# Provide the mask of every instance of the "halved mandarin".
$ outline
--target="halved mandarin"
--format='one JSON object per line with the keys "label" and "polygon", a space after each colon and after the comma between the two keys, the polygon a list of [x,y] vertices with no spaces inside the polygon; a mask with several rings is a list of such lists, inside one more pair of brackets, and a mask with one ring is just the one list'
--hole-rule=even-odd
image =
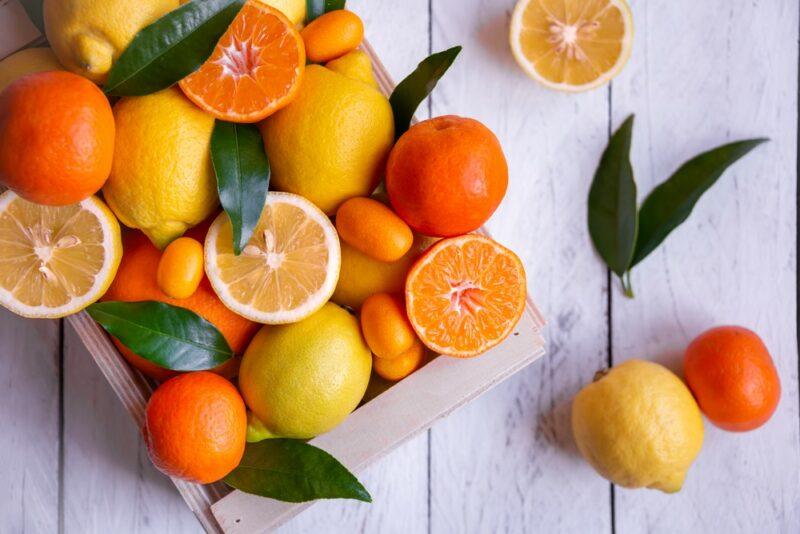
{"label": "halved mandarin", "polygon": [[522,315],[526,300],[526,280],[524,268],[519,258],[512,252],[489,238],[474,234],[440,240],[426,252],[409,272],[406,284],[406,305],[408,317],[418,336],[427,347],[440,354],[464,358],[476,356],[499,344],[512,332]]}
{"label": "halved mandarin", "polygon": [[633,24],[631,11],[625,0],[519,0],[512,16],[510,35],[511,48],[517,61],[527,74],[549,88],[574,92],[592,89],[608,82],[621,70],[629,58],[633,37]]}
{"label": "halved mandarin", "polygon": [[189,99],[202,109],[219,119],[233,122],[248,123],[258,122],[287,105],[295,98],[301,82],[305,67],[305,51],[302,39],[292,23],[280,11],[256,0],[248,0],[219,41],[210,58],[196,71],[179,82],[180,87]]}

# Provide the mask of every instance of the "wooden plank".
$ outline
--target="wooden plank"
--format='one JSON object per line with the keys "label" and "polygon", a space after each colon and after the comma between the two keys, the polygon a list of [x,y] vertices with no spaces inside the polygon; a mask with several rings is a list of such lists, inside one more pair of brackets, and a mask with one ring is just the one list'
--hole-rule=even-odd
{"label": "wooden plank", "polygon": [[634,272],[635,301],[623,297],[616,282],[613,288],[613,343],[616,363],[635,356],[653,359],[679,370],[685,344],[702,331],[717,324],[739,324],[753,328],[763,337],[776,361],[783,384],[782,402],[772,420],[763,428],[747,434],[728,434],[707,423],[705,445],[680,494],[668,496],[655,491],[616,490],[617,532],[794,532],[800,524],[800,452],[798,448],[798,367],[796,319],[796,195],[798,4],[788,0],[762,0],[746,2],[675,0],[668,2],[633,2],[637,36],[631,62],[614,84],[612,93],[615,127],[629,112],[637,112],[633,143],[633,160],[641,196],[667,177],[680,163],[700,151],[734,139],[768,135],[772,140],[735,165],[698,205],[692,217]]}
{"label": "wooden plank", "polygon": [[32,320],[19,317],[0,307],[0,380],[3,385],[3,400],[0,404],[0,420],[5,425],[0,437],[0,477],[4,482],[0,491],[0,523],[5,532],[56,532],[59,525],[59,405],[60,356],[59,326],[57,321]]}
{"label": "wooden plank", "polygon": [[[439,357],[360,408],[333,430],[312,440],[312,444],[326,450],[354,472],[359,472],[399,445],[428,428],[432,423],[472,400],[542,356],[544,352],[544,344],[539,332],[541,318],[533,316],[534,310],[529,307],[513,334],[499,346],[485,353],[482,357],[467,360]],[[229,534],[266,532],[282,524],[308,506],[281,502],[235,491],[213,505],[212,510],[223,531]]]}
{"label": "wooden plank", "polygon": [[73,328],[67,327],[65,334],[64,395],[64,532],[197,532],[199,527],[196,519],[168,478],[157,471],[150,462],[137,425],[131,418]]}
{"label": "wooden plank", "polygon": [[[427,530],[428,507],[428,458],[427,435],[423,434],[409,441],[358,475],[373,496],[373,504],[368,504],[338,500],[320,502],[289,522],[282,530],[288,532],[345,532],[370,531],[423,532]],[[363,19],[367,37],[391,74],[400,79],[417,65],[428,53],[428,0],[407,0],[403,2],[377,2],[366,0],[350,0],[347,5]]]}
{"label": "wooden plank", "polygon": [[526,77],[513,61],[508,45],[508,22],[514,0],[468,0],[433,3],[433,50],[441,50],[460,43],[466,47],[433,95],[433,115],[456,113],[480,119],[498,135],[510,163],[510,182],[507,197],[487,226],[496,238],[520,254],[526,266],[531,296],[543,305],[547,319],[548,356],[432,429],[431,524],[432,532],[610,532],[609,485],[593,473],[578,455],[572,441],[569,420],[570,398],[606,361],[606,312],[605,271],[594,255],[586,230],[585,198],[597,159],[606,141],[607,111],[605,90],[580,95],[568,95],[549,91]]}

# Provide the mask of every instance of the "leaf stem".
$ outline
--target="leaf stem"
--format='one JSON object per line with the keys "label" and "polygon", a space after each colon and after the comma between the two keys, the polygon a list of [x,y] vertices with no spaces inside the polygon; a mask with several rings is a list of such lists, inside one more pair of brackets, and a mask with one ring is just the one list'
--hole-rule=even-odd
{"label": "leaf stem", "polygon": [[631,299],[635,298],[630,277],[630,271],[626,271],[623,275],[619,277],[625,296]]}

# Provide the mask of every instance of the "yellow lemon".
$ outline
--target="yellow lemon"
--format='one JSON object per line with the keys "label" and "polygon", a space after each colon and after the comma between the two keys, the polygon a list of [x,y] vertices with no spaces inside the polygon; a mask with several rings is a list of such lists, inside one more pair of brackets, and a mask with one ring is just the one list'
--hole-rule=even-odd
{"label": "yellow lemon", "polygon": [[411,249],[400,259],[394,262],[381,262],[361,252],[342,241],[341,246],[341,266],[338,283],[331,299],[337,303],[355,310],[360,309],[363,302],[370,296],[377,293],[400,293],[404,291],[406,276],[414,262],[421,253],[437,240],[433,238],[425,237],[417,235]]}
{"label": "yellow lemon", "polygon": [[215,119],[193,105],[177,88],[173,87],[147,96],[123,98],[114,107],[116,130],[114,160],[111,174],[103,190],[106,201],[122,223],[129,227],[141,229],[155,245],[162,249],[189,228],[201,222],[215,211],[218,205],[216,181],[210,156],[210,143]]}
{"label": "yellow lemon", "polygon": [[0,92],[14,81],[24,76],[29,74],[54,70],[64,70],[53,52],[50,48],[30,48],[19,51],[7,57],[0,62]]}
{"label": "yellow lemon", "polygon": [[286,325],[262,327],[245,352],[239,372],[239,388],[252,414],[249,419],[248,440],[255,441],[269,437],[310,438],[328,431],[342,422],[357,406],[363,397],[370,378],[372,361],[370,351],[361,334],[357,319],[347,311],[329,302],[314,314],[299,322]]}
{"label": "yellow lemon", "polygon": [[80,311],[103,295],[115,277],[122,255],[122,249],[119,224],[105,204],[96,197],[90,197],[78,203],[65,206],[43,206],[26,201],[10,191],[0,194],[0,304],[21,316],[36,318],[58,318]]}
{"label": "yellow lemon", "polygon": [[373,87],[377,88],[378,84],[374,76],[371,61],[368,55],[361,50],[355,50],[329,62],[324,66],[328,69],[353,79],[361,81]]}
{"label": "yellow lemon", "polygon": [[59,60],[67,69],[100,83],[104,82],[114,62],[125,49],[139,30],[155,21],[168,12],[180,6],[178,0],[44,0],[44,17],[47,38]]}
{"label": "yellow lemon", "polygon": [[376,187],[382,175],[386,159],[394,139],[394,127],[392,111],[387,98],[372,86],[317,65],[310,65],[306,68],[304,80],[296,98],[290,105],[271,116],[260,124],[272,170],[272,186],[278,190],[299,194],[308,199],[329,215],[334,213],[342,202],[351,197],[369,195]]}
{"label": "yellow lemon", "polygon": [[612,369],[581,390],[574,399],[572,409],[572,426],[574,438],[581,453],[600,475],[618,485],[629,488],[647,487],[670,493],[680,491],[690,466],[701,449],[704,433],[701,413],[689,390],[679,378],[668,369],[655,363],[639,360],[630,360]]}
{"label": "yellow lemon", "polygon": [[519,0],[512,15],[510,29],[510,44],[515,59],[528,75],[551,89],[573,92],[590,90],[606,83],[619,73],[629,59],[633,38],[633,21],[631,11],[626,0],[552,0],[545,2],[538,0]]}

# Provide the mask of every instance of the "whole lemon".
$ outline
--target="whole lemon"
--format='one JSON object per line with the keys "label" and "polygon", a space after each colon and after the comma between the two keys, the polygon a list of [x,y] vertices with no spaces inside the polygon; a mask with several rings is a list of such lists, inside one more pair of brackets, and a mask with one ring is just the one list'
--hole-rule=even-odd
{"label": "whole lemon", "polygon": [[247,349],[240,367],[239,386],[246,403],[252,412],[247,440],[254,441],[268,437],[310,438],[328,431],[342,422],[358,405],[365,393],[370,377],[372,361],[370,351],[362,337],[357,319],[347,311],[331,302],[301,322],[284,325],[262,327]]}
{"label": "whole lemon", "polygon": [[54,70],[64,70],[55,55],[50,48],[31,48],[22,50],[11,55],[0,61],[0,92],[14,81],[28,74]]}
{"label": "whole lemon", "polygon": [[354,50],[342,56],[326,63],[325,67],[333,71],[353,79],[361,81],[375,88],[379,87],[374,75],[370,58],[363,50]]}
{"label": "whole lemon", "polygon": [[671,493],[680,491],[690,465],[701,449],[704,434],[702,418],[698,406],[688,389],[680,379],[668,369],[655,363],[639,360],[630,360],[614,368],[582,389],[575,397],[572,408],[572,426],[574,438],[581,453],[600,475],[618,485],[629,488],[647,487]]}
{"label": "whole lemon", "polygon": [[210,156],[210,143],[215,119],[193,105],[177,88],[173,87],[147,96],[123,98],[115,105],[116,133],[114,160],[111,174],[103,190],[106,201],[123,224],[143,231],[157,247],[162,249],[189,228],[199,223],[214,212],[218,205],[216,181]]}
{"label": "whole lemon", "polygon": [[178,0],[44,0],[44,17],[46,33],[49,42],[60,61],[66,68],[100,83],[104,81],[114,62],[125,49],[139,30],[155,21],[168,12],[180,6]]}
{"label": "whole lemon", "polygon": [[304,81],[295,100],[289,105],[260,123],[272,170],[272,184],[276,189],[301,195],[307,198],[328,214],[333,214],[341,203],[351,197],[369,195],[380,181],[386,160],[394,139],[393,114],[388,100],[375,88],[359,80],[348,77],[318,65],[311,65],[306,68]]}

